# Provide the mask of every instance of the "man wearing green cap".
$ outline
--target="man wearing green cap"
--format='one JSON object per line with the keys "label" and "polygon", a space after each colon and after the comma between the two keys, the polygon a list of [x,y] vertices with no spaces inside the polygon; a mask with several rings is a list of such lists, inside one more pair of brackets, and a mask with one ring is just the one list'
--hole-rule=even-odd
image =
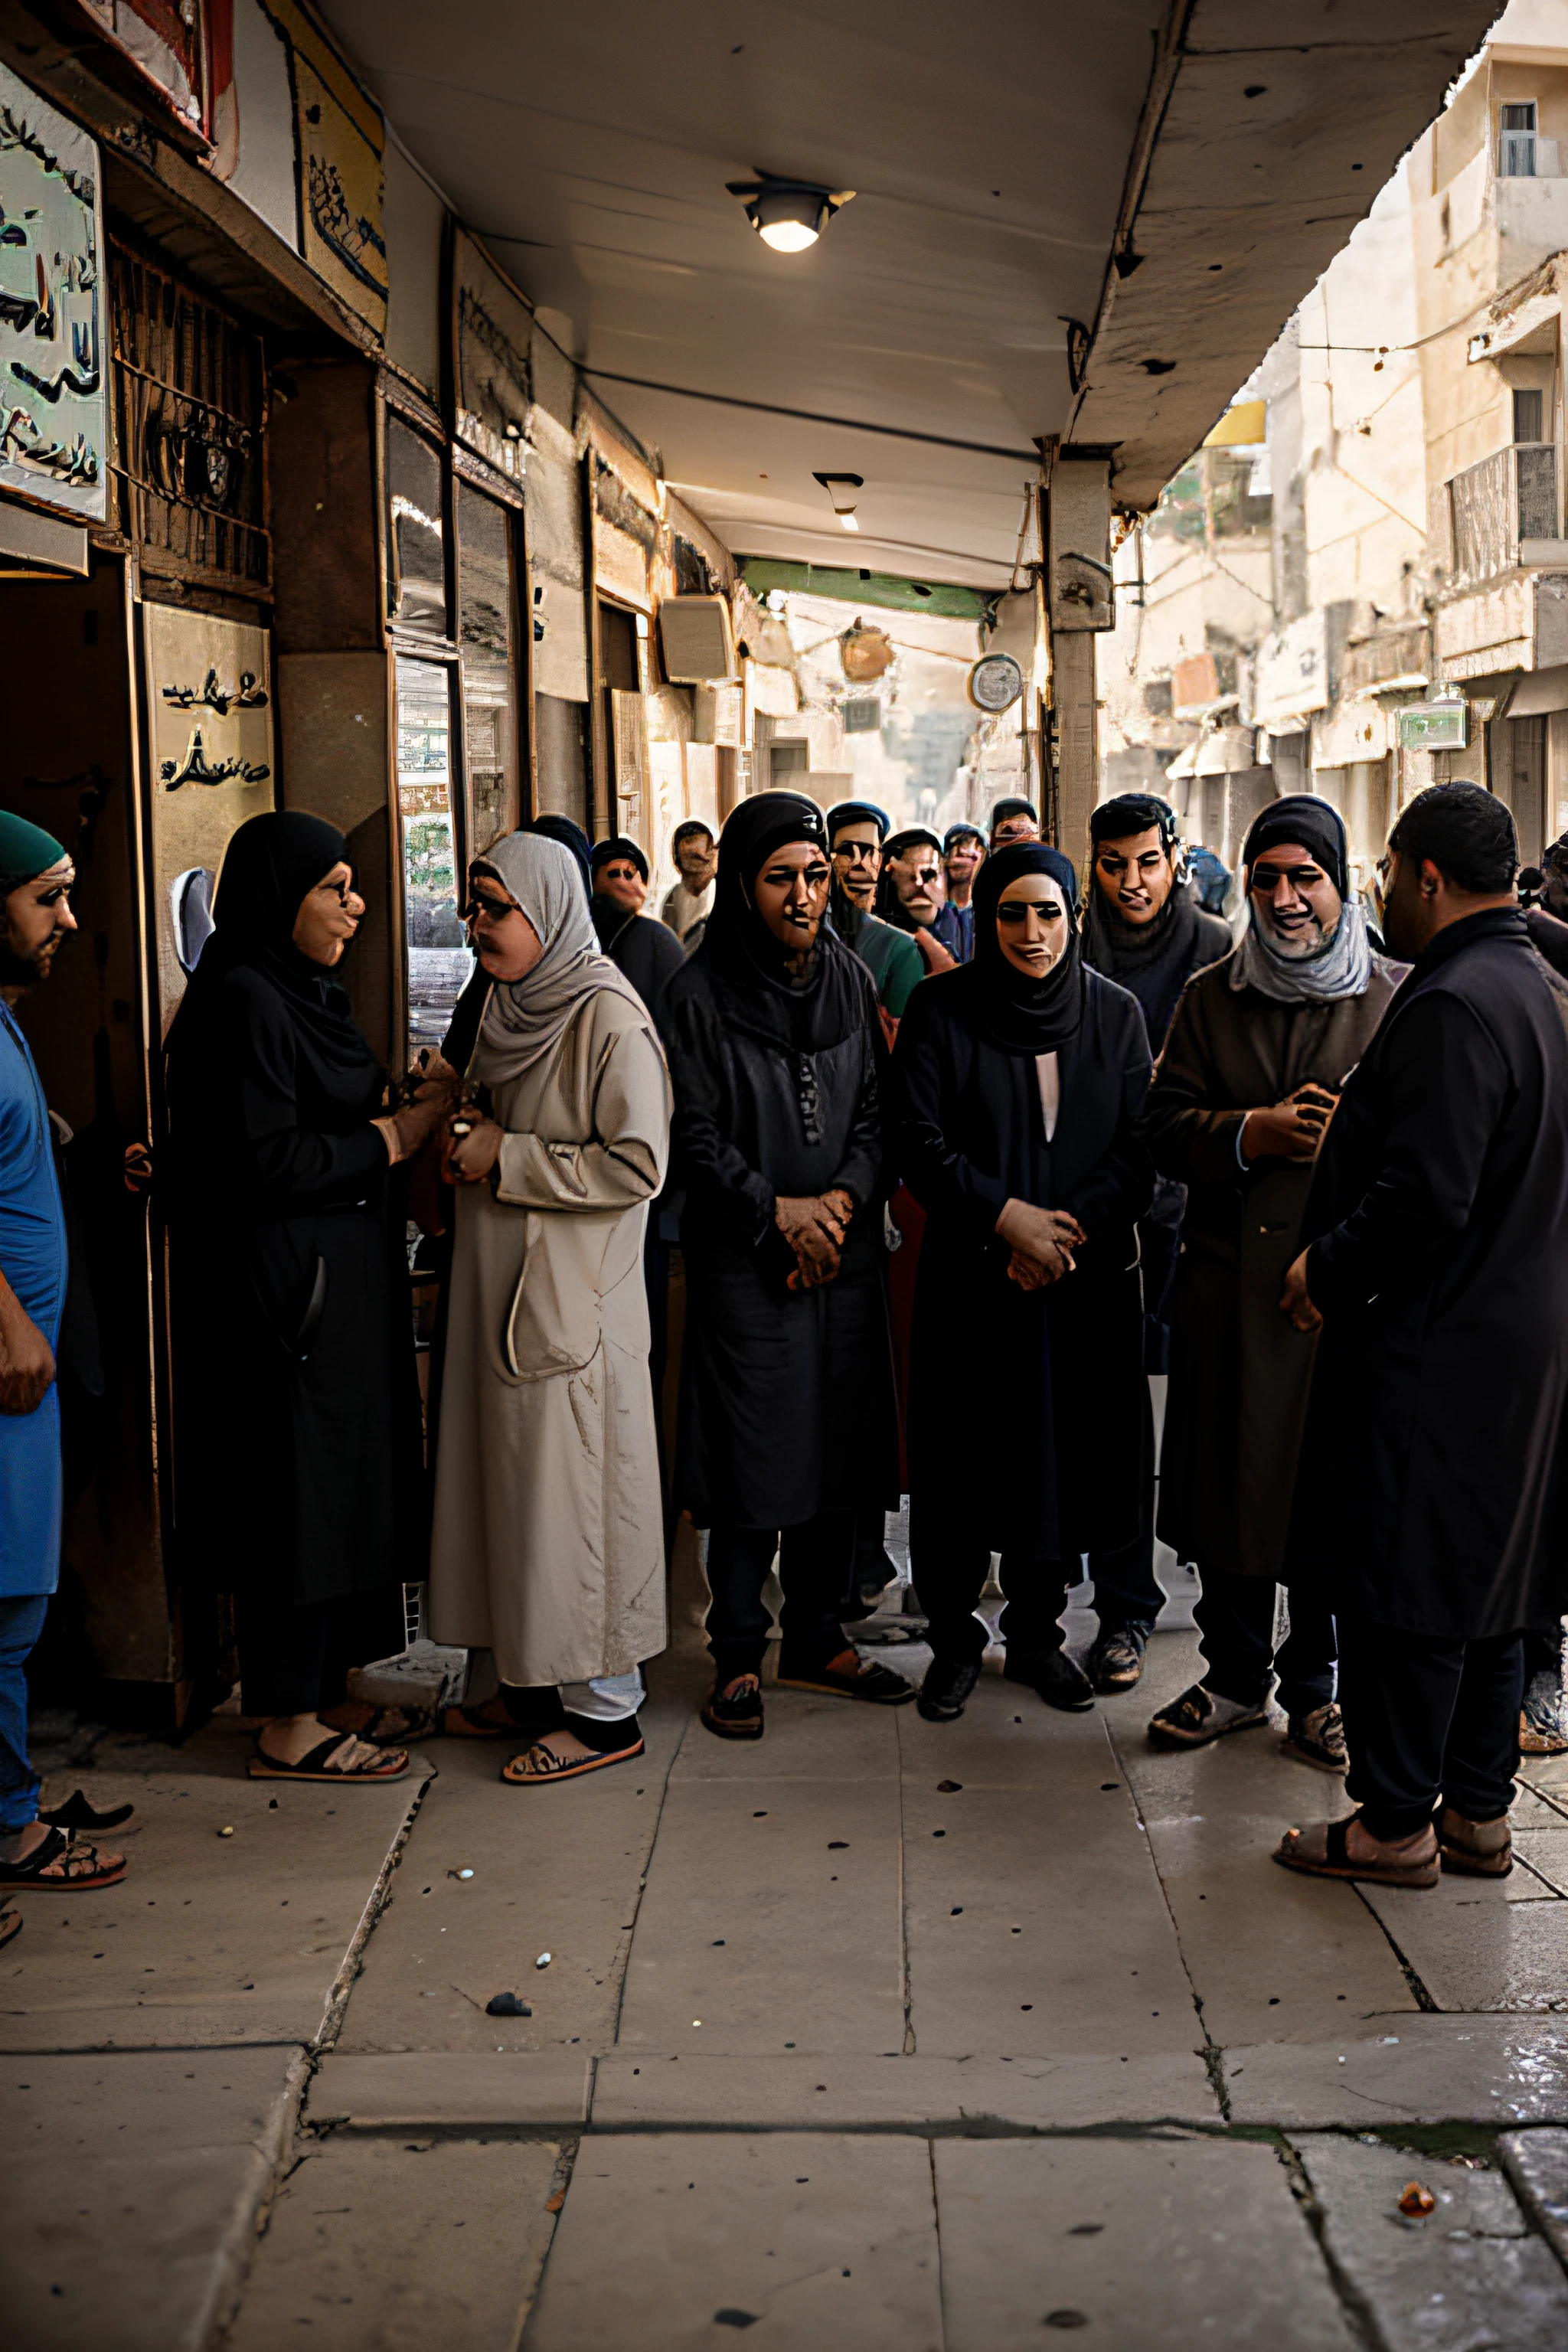
{"label": "man wearing green cap", "polygon": [[[59,1421],[54,1356],[66,1292],[68,1266],[65,1225],[46,1102],[33,1058],[11,1008],[26,988],[47,977],[61,940],[77,928],[68,899],[75,877],[72,862],[58,840],[18,816],[0,810],[0,898],[5,935],[0,940],[0,1890],[13,1886],[76,1893],[123,1876],[123,1858],[98,1853],[37,1820],[39,1783],[27,1758],[26,1662],[42,1630],[48,1599],[58,1585],[62,1503]],[[15,1913],[0,1916],[0,1936],[7,1939],[21,1921]]]}

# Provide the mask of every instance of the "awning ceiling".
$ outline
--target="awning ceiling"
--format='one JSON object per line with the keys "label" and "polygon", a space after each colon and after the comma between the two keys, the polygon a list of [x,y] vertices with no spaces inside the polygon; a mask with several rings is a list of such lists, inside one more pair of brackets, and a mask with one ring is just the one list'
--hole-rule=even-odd
{"label": "awning ceiling", "polygon": [[[324,13],[416,157],[595,376],[599,395],[662,456],[668,478],[737,551],[841,562],[991,585],[1005,579],[1039,436],[1117,445],[1118,498],[1143,506],[1192,452],[1426,121],[1494,14],[1487,0],[1383,0],[1371,40],[1364,15],[1331,0],[1297,0],[1281,48],[1279,13],[1260,0],[1003,0],[979,13],[939,0],[780,0],[739,10],[728,0],[563,7],[535,0],[326,0]],[[858,193],[807,254],[785,257],[764,248],[724,185],[759,169]],[[858,538],[837,526],[816,471],[862,474]],[[1067,321],[1098,330],[1083,384],[1069,382]]]}

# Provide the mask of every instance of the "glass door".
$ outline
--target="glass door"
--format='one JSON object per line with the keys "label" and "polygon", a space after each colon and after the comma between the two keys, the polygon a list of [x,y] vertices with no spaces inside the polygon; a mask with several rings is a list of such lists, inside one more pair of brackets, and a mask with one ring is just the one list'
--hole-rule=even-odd
{"label": "glass door", "polygon": [[411,1057],[423,1047],[438,1048],[473,964],[459,911],[458,835],[454,821],[452,669],[449,665],[399,655],[395,660],[397,773],[408,980],[408,1048]]}

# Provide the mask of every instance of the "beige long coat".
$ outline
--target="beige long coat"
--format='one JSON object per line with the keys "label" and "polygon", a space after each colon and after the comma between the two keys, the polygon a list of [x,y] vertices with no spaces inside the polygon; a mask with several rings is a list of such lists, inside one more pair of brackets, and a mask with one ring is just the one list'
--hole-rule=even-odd
{"label": "beige long coat", "polygon": [[556,1047],[518,1079],[492,1089],[494,1115],[506,1129],[496,1181],[458,1188],[438,1443],[429,1598],[430,1629],[437,1642],[492,1649],[503,1681],[533,1687],[625,1674],[665,1646],[662,1518],[642,1255],[647,1204],[664,1181],[670,1113],[669,1083],[647,1013],[623,995],[603,988],[587,996]]}

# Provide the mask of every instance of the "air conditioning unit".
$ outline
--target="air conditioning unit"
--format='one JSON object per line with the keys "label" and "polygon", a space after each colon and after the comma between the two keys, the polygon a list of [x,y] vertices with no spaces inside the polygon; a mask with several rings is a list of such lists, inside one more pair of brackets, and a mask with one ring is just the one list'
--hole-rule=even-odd
{"label": "air conditioning unit", "polygon": [[731,678],[738,675],[729,601],[722,595],[685,594],[663,599],[659,610],[659,629],[664,672],[668,682],[694,684]]}

